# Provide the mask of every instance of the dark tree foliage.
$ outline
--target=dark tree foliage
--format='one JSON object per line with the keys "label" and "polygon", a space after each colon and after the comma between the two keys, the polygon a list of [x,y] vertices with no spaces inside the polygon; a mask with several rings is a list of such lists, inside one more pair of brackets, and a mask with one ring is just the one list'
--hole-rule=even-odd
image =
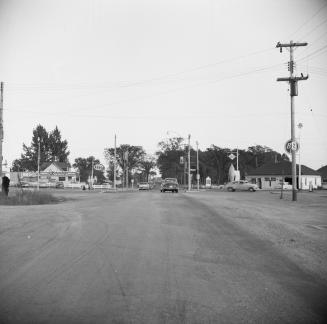
{"label": "dark tree foliage", "polygon": [[[232,151],[236,155],[237,148],[222,148],[215,145],[212,145],[204,151],[199,151],[199,164],[200,182],[205,183],[205,178],[210,177],[213,183],[222,184],[228,181],[228,172],[232,163],[236,170],[236,157],[233,161],[228,157]],[[163,141],[158,144],[160,149],[157,153],[157,164],[163,178],[170,177],[176,177],[181,183],[185,182],[185,174],[184,165],[180,163],[180,156],[187,157],[187,147],[183,146],[183,138],[172,138],[167,141]],[[288,159],[287,155],[279,153],[266,146],[257,145],[249,147],[245,150],[238,150],[239,158],[238,163],[242,180],[249,171],[269,162],[279,162]],[[191,148],[191,169],[196,165],[196,152]],[[195,181],[195,175],[192,180]]]}
{"label": "dark tree foliage", "polygon": [[[73,167],[79,171],[80,177],[80,181],[85,182],[87,182],[89,177],[92,175],[92,160],[93,162],[93,166],[100,163],[99,159],[97,159],[92,156],[88,156],[90,157],[84,158],[80,157],[75,159],[75,163],[74,161]],[[95,170],[93,167],[93,176],[97,178],[97,184],[101,184],[105,181],[105,177],[103,171]]]}
{"label": "dark tree foliage", "polygon": [[[141,146],[134,146],[127,144],[123,144],[116,148],[117,172],[118,176],[123,176],[124,178],[123,170],[127,170],[125,169],[128,168],[129,180],[131,180],[131,175],[133,171],[137,170],[140,166],[142,161],[143,161],[146,154]],[[114,177],[114,148],[105,148],[104,153],[107,161],[109,162],[110,166],[108,174],[110,180],[112,181]]]}
{"label": "dark tree foliage", "polygon": [[159,148],[159,152],[156,152],[157,158],[157,165],[162,176],[162,178],[172,177],[177,178],[180,183],[185,182],[185,173],[184,171],[185,165],[180,163],[181,161],[181,156],[186,162],[187,151],[184,143],[184,139],[180,137],[169,138],[167,141],[162,141],[158,144]]}
{"label": "dark tree foliage", "polygon": [[31,145],[27,146],[24,142],[23,144],[23,152],[20,158],[13,161],[12,170],[15,171],[21,171],[25,170],[32,171],[36,171],[38,163],[38,142],[40,139],[40,165],[44,162],[48,162],[55,161],[64,162],[68,163],[68,156],[70,153],[68,150],[68,145],[67,141],[61,139],[61,134],[57,126],[52,132],[48,133],[46,129],[42,125],[38,125],[33,131]]}
{"label": "dark tree foliage", "polygon": [[146,156],[144,159],[140,161],[139,166],[140,176],[139,174],[140,179],[138,180],[143,181],[149,181],[149,176],[155,174],[155,172],[153,171],[156,166],[156,162],[154,157]]}

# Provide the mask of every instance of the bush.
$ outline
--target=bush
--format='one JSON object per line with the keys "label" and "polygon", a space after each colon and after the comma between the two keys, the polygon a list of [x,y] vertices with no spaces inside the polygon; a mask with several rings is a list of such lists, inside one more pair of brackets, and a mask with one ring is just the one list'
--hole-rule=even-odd
{"label": "bush", "polygon": [[18,190],[13,193],[14,194],[9,194],[8,198],[2,193],[0,193],[0,205],[30,205],[49,204],[58,203],[60,200],[49,193],[35,190]]}

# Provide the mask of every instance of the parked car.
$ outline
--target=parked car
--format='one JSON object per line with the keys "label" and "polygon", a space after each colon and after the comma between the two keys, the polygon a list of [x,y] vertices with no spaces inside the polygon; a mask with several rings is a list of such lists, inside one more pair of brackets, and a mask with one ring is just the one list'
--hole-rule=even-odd
{"label": "parked car", "polygon": [[178,183],[176,178],[176,181],[167,181],[165,178],[165,180],[161,185],[161,192],[164,192],[169,191],[178,193],[179,188]]}
{"label": "parked car", "polygon": [[140,182],[138,185],[138,189],[141,190],[150,190],[150,186],[148,182]]}
{"label": "parked car", "polygon": [[283,190],[292,190],[292,185],[287,182],[285,182],[283,183],[277,184],[275,187],[275,189],[281,189],[283,184]]}
{"label": "parked car", "polygon": [[255,184],[247,182],[249,181],[243,180],[239,180],[241,181],[236,181],[230,182],[226,184],[226,189],[229,191],[249,191],[253,192],[257,190],[258,190],[258,186]]}
{"label": "parked car", "polygon": [[62,182],[58,182],[55,184],[55,188],[64,189],[64,183]]}

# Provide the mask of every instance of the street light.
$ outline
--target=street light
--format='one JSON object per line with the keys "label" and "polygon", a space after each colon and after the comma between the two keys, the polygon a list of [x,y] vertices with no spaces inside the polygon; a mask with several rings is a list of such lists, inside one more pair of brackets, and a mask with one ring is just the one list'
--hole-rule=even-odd
{"label": "street light", "polygon": [[300,152],[301,148],[300,141],[301,134],[301,130],[303,126],[302,122],[301,124],[300,122],[297,126],[299,129],[299,152],[298,150],[299,154],[299,174],[298,178],[299,184],[299,190],[302,190],[302,186],[301,171],[301,165]]}

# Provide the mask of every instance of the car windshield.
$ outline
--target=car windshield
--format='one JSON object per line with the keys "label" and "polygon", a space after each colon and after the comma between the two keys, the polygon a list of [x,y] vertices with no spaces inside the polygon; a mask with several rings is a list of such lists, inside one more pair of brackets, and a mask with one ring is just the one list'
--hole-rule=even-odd
{"label": "car windshield", "polygon": [[178,182],[176,178],[167,178],[163,181],[168,182],[173,182],[177,183]]}

